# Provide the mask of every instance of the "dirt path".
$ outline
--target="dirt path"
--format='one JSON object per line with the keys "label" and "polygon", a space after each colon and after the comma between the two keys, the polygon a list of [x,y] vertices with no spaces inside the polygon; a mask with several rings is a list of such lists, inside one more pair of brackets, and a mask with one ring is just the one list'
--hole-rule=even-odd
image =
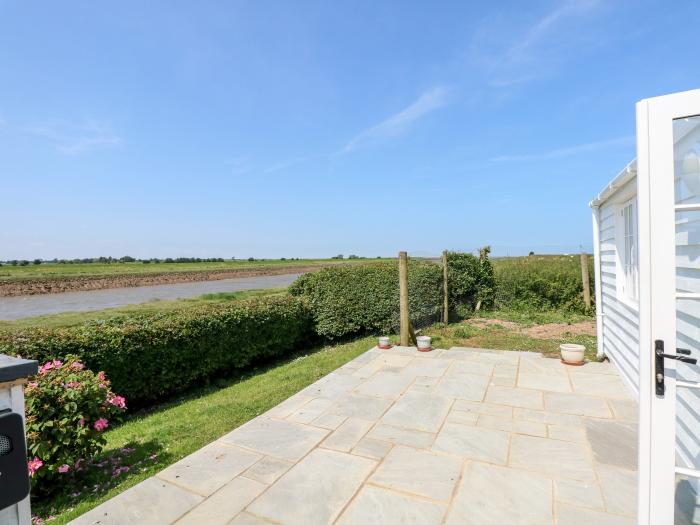
{"label": "dirt path", "polygon": [[139,275],[104,276],[92,276],[73,278],[34,280],[16,282],[6,282],[0,283],[0,297],[12,297],[32,295],[123,288],[194,282],[220,280],[227,279],[296,274],[306,273],[320,269],[324,266],[286,266],[282,268],[274,268],[249,270],[217,270]]}
{"label": "dirt path", "polygon": [[475,326],[483,328],[495,325],[499,325],[508,330],[515,331],[534,338],[544,339],[559,338],[567,334],[596,336],[596,324],[595,320],[572,323],[550,323],[531,326],[527,327],[517,322],[495,319],[480,319],[470,319],[468,323]]}

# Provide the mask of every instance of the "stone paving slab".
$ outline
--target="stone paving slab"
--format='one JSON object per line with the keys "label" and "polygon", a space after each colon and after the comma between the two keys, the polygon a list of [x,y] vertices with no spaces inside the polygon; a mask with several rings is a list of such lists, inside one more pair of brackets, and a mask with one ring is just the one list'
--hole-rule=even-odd
{"label": "stone paving slab", "polygon": [[455,348],[422,353],[411,347],[395,347],[389,350],[372,349],[260,416],[73,521],[77,524],[214,525],[372,524],[567,525],[630,525],[635,522],[637,406],[610,363],[591,363],[573,368],[539,354],[472,348]]}
{"label": "stone paving slab", "polygon": [[284,475],[261,496],[249,506],[249,511],[253,514],[281,523],[308,525],[332,523],[363,483],[376,464],[374,460],[330,450],[316,449]]}
{"label": "stone paving slab", "polygon": [[447,525],[477,524],[482,525],[550,525],[554,523],[552,513],[552,482],[545,477],[523,471],[474,462],[467,465],[466,470],[455,498],[452,510],[447,521]]}
{"label": "stone paving slab", "polygon": [[157,474],[158,477],[193,492],[204,496],[208,496],[241,473],[262,458],[262,456],[242,449],[219,442],[214,442],[169,467]]}
{"label": "stone paving slab", "polygon": [[156,477],[152,477],[140,483],[76,519],[70,522],[75,525],[165,525],[173,523],[188,511],[204,500],[204,497],[193,493],[162,480]]}
{"label": "stone paving slab", "polygon": [[319,443],[329,432],[328,430],[290,422],[264,418],[256,418],[238,429],[222,438],[223,442],[241,446],[253,451],[291,461],[298,461]]}
{"label": "stone paving slab", "polygon": [[370,482],[403,492],[407,492],[435,500],[449,501],[456,483],[460,475],[462,460],[453,456],[435,454],[430,452],[399,446],[392,450],[370,478]]}
{"label": "stone paving slab", "polygon": [[176,525],[199,525],[205,523],[209,525],[226,525],[230,520],[230,516],[234,516],[240,512],[268,487],[264,484],[244,477],[238,477],[220,489],[182,518],[176,522]]}
{"label": "stone paving slab", "polygon": [[446,505],[428,501],[416,499],[409,496],[372,486],[366,486],[336,523],[346,525],[377,525],[396,524],[437,525],[441,523],[446,510]]}

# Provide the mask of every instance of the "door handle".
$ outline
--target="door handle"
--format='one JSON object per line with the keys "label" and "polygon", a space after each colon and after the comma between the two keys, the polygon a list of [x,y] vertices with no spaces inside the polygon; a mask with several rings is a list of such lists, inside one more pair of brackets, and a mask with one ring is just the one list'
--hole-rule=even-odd
{"label": "door handle", "polygon": [[655,340],[655,388],[657,396],[663,396],[665,393],[665,372],[664,359],[671,359],[690,364],[697,365],[697,359],[695,358],[685,357],[690,354],[690,350],[681,348],[677,349],[676,348],[677,354],[668,354],[664,353],[664,344],[663,340]]}
{"label": "door handle", "polygon": [[697,359],[693,358],[686,357],[673,354],[669,354],[661,353],[661,357],[675,360],[690,364],[697,364]]}

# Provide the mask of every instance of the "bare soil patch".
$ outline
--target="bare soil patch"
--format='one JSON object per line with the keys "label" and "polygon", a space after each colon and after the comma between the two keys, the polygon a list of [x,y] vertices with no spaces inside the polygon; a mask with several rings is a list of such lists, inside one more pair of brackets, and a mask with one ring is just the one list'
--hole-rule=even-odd
{"label": "bare soil patch", "polygon": [[471,325],[475,326],[479,328],[484,328],[492,326],[497,325],[506,329],[511,330],[519,330],[523,326],[516,322],[496,319],[478,318],[467,320],[467,323]]}
{"label": "bare soil patch", "polygon": [[505,329],[517,332],[530,337],[542,339],[562,338],[565,334],[596,336],[596,324],[595,320],[585,321],[574,323],[550,323],[537,325],[528,327],[516,322],[496,319],[486,319],[478,318],[466,321],[471,325],[481,328],[491,327],[497,325]]}
{"label": "bare soil patch", "polygon": [[526,328],[520,330],[523,334],[531,337],[544,339],[561,337],[568,333],[575,335],[585,335],[596,336],[596,322],[592,320],[569,324],[567,323],[553,323],[538,325]]}
{"label": "bare soil patch", "polygon": [[31,280],[19,282],[0,283],[0,297],[5,297],[93,290],[191,282],[216,280],[301,273],[306,273],[320,269],[325,266],[286,266],[282,268],[278,268],[235,270],[215,270],[137,275],[107,276],[93,276],[44,280]]}

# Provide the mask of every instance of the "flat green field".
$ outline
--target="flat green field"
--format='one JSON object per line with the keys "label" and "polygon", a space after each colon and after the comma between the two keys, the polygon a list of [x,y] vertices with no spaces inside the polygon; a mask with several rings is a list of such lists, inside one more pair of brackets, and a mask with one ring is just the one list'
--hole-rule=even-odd
{"label": "flat green field", "polygon": [[30,264],[26,266],[13,266],[6,264],[0,267],[0,282],[13,282],[31,280],[47,280],[77,278],[108,277],[128,275],[133,276],[155,274],[189,272],[200,272],[251,271],[272,269],[321,266],[332,264],[347,264],[367,260],[363,259],[340,260],[336,259],[304,259],[290,260],[267,259],[254,261],[240,260],[230,260],[219,262],[167,263],[162,262],[145,264],[141,262],[123,263],[75,263],[65,264],[43,263],[38,265]]}

